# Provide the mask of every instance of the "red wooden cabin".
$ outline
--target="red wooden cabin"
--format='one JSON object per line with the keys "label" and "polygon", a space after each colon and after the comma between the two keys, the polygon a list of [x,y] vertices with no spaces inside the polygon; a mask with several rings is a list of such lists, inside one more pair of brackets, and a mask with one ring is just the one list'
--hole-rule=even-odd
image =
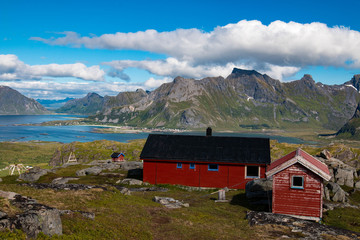
{"label": "red wooden cabin", "polygon": [[247,182],[257,178],[265,178],[266,167],[270,162],[270,153],[269,138],[263,138],[224,137],[216,136],[212,136],[211,129],[207,129],[207,136],[150,134],[140,156],[143,161],[143,181],[153,184],[175,184],[198,187],[202,187],[221,188],[225,187],[237,189],[244,189]]}
{"label": "red wooden cabin", "polygon": [[115,162],[119,162],[124,161],[124,159],[125,155],[122,153],[113,153],[111,156],[111,157],[114,163]]}
{"label": "red wooden cabin", "polygon": [[322,217],[323,193],[323,180],[329,181],[331,177],[327,165],[318,160],[299,148],[295,151],[275,161],[270,165],[266,174],[268,178],[273,177],[272,210],[273,213],[286,214],[305,219],[316,220],[320,220]]}

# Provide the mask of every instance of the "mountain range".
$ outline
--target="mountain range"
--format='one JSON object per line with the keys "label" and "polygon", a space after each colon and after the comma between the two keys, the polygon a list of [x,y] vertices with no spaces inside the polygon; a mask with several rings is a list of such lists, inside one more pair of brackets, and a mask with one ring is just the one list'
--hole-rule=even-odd
{"label": "mountain range", "polygon": [[43,114],[48,114],[49,112],[39,103],[33,99],[27,97],[23,95],[17,91],[9,87],[5,86],[0,86],[0,115],[20,115]]}
{"label": "mountain range", "polygon": [[315,82],[309,74],[299,80],[288,82],[281,82],[265,74],[261,74],[253,70],[244,70],[235,68],[227,78],[219,77],[204,78],[200,80],[188,79],[180,77],[175,78],[172,82],[164,84],[152,92],[147,92],[140,90],[133,92],[123,92],[114,97],[105,97],[103,107],[94,115],[89,118],[95,121],[105,123],[116,123],[134,126],[180,128],[194,129],[209,126],[226,129],[251,128],[297,128],[301,127],[310,128],[322,128],[338,130],[352,117],[360,99],[359,86],[359,75],[355,75],[353,79],[340,85],[327,85]]}
{"label": "mountain range", "polygon": [[68,98],[58,100],[48,99],[36,99],[36,101],[40,103],[42,105],[47,109],[49,110],[53,110],[57,109],[61,107],[70,100],[71,100],[75,98],[71,98],[67,97]]}
{"label": "mountain range", "polygon": [[[121,92],[116,96],[101,96],[96,93],[90,93],[83,98],[69,100],[55,112],[90,115],[89,120],[101,123],[112,123],[132,126],[194,129],[215,126],[219,129],[234,130],[238,129],[307,128],[322,128],[337,131],[348,123],[349,119],[354,119],[354,113],[358,106],[360,99],[360,75],[355,75],[351,80],[339,85],[327,85],[320,83],[316,83],[310,75],[306,74],[299,80],[288,82],[281,82],[265,74],[261,74],[254,70],[244,70],[235,68],[227,78],[219,77],[210,77],[199,80],[176,77],[172,82],[163,84],[158,88],[150,92],[139,89],[133,92]],[[33,99],[29,99],[9,87],[0,87],[0,114],[31,114],[42,113],[46,110]],[[344,131],[351,128],[346,127]]]}

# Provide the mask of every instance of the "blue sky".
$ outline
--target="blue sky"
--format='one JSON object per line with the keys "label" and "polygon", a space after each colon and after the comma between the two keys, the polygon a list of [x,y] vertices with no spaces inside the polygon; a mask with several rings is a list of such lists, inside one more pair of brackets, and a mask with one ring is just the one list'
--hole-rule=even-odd
{"label": "blue sky", "polygon": [[82,97],[88,92],[96,92],[102,95],[115,95],[121,91],[131,91],[140,88],[151,90],[163,83],[168,82],[178,75],[198,79],[208,76],[227,76],[233,67],[253,69],[283,81],[299,79],[306,73],[311,74],[315,81],[327,84],[341,84],[351,79],[354,74],[360,74],[360,20],[355,11],[360,7],[360,2],[355,0],[333,1],[226,1],[132,1],[69,1],[65,0],[41,1],[12,0],[0,2],[0,85],[7,85],[32,98],[57,99],[68,97]]}

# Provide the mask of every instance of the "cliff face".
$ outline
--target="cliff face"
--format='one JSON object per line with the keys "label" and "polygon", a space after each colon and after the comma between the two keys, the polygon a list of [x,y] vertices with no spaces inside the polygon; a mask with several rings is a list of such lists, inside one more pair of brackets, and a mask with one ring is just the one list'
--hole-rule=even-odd
{"label": "cliff face", "polygon": [[337,130],[352,116],[360,99],[360,95],[357,89],[357,80],[340,85],[325,85],[314,81],[310,75],[306,75],[300,80],[284,83],[254,71],[236,69],[225,79],[221,77],[211,78],[206,78],[199,80],[187,79],[180,77],[175,78],[173,82],[164,84],[157,89],[148,94],[130,93],[121,93],[122,96],[137,96],[130,101],[118,101],[114,98],[114,102],[91,119],[100,122],[110,122],[135,126],[156,127],[187,128],[200,128],[211,125],[226,129],[247,128],[269,128],[320,127]]}
{"label": "cliff face", "polygon": [[0,86],[0,115],[29,115],[44,114],[49,113],[42,105],[33,99],[26,97],[17,91],[9,87],[5,86]]}
{"label": "cliff face", "polygon": [[360,104],[359,104],[356,109],[354,114],[352,118],[342,126],[340,130],[336,133],[336,137],[341,138],[357,139],[358,141],[360,138]]}

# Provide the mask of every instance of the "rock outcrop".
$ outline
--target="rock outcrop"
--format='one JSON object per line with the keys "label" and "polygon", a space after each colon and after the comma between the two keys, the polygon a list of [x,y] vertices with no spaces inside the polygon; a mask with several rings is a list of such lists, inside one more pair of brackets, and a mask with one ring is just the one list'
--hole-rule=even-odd
{"label": "rock outcrop", "polygon": [[42,169],[38,167],[33,167],[35,168],[32,168],[27,172],[20,174],[19,178],[18,179],[29,182],[33,182],[37,181],[40,177],[47,174],[50,170],[46,169]]}
{"label": "rock outcrop", "polygon": [[312,221],[308,221],[284,215],[279,214],[275,214],[267,212],[261,212],[249,211],[246,218],[247,218],[251,226],[256,225],[268,225],[266,224],[287,226],[291,230],[287,232],[287,236],[283,232],[278,236],[272,236],[275,238],[299,238],[299,235],[295,233],[300,233],[302,239],[324,239],[324,236],[331,236],[325,239],[360,239],[360,233],[355,232],[347,230],[324,225]]}
{"label": "rock outcrop", "polygon": [[46,235],[50,236],[57,235],[62,235],[62,224],[59,211],[55,208],[50,207],[39,203],[35,200],[27,197],[22,196],[18,194],[10,192],[5,192],[1,191],[1,196],[6,198],[10,200],[11,204],[13,205],[22,211],[22,213],[18,214],[14,217],[8,217],[6,213],[1,212],[0,223],[0,229],[20,229],[25,232],[28,238],[36,238],[39,233],[42,232]]}
{"label": "rock outcrop", "polygon": [[137,179],[128,178],[124,178],[126,179],[120,180],[117,182],[116,183],[124,184],[129,185],[148,185],[150,184]]}
{"label": "rock outcrop", "polygon": [[324,187],[324,196],[326,200],[331,201],[340,202],[344,203],[348,201],[347,197],[349,194],[344,191],[339,185],[339,184],[332,182],[328,182]]}
{"label": "rock outcrop", "polygon": [[331,175],[332,177],[330,181],[337,183],[340,185],[344,185],[350,187],[354,187],[354,179],[358,177],[358,175],[356,169],[340,160],[333,157],[331,155],[328,150],[323,150],[321,154],[320,153],[321,158],[318,159],[322,161],[328,166]]}
{"label": "rock outcrop", "polygon": [[165,197],[161,197],[155,196],[153,199],[153,201],[161,204],[167,208],[174,209],[184,207],[189,207],[189,205],[188,203],[184,203],[178,200],[173,199],[175,198]]}
{"label": "rock outcrop", "polygon": [[271,206],[272,198],[272,180],[266,179],[254,179],[246,184],[245,189],[246,194],[246,198],[251,199],[251,203],[255,205],[267,205]]}
{"label": "rock outcrop", "polygon": [[94,166],[89,168],[79,170],[76,172],[76,176],[81,176],[92,175],[96,175],[100,174],[103,169],[104,168],[102,168],[98,166]]}

